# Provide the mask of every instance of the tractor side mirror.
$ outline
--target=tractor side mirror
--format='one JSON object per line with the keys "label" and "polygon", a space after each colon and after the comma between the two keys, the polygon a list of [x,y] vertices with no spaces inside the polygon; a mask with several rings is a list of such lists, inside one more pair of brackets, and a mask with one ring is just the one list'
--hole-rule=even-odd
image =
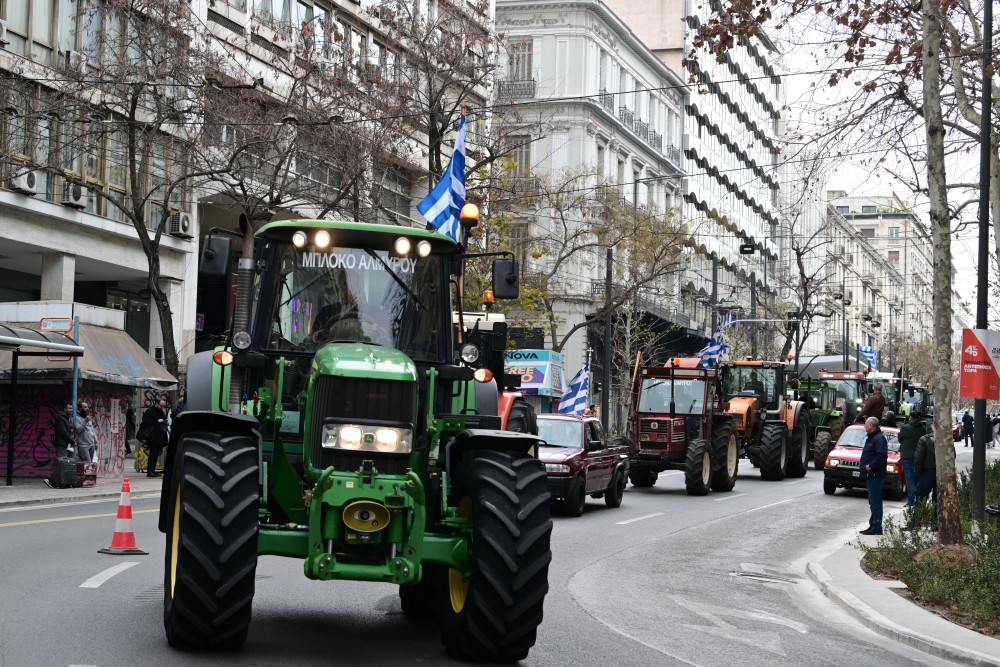
{"label": "tractor side mirror", "polygon": [[231,272],[232,242],[230,238],[218,236],[209,236],[205,238],[201,254],[198,273],[200,280],[216,280],[227,281]]}
{"label": "tractor side mirror", "polygon": [[496,259],[493,263],[493,291],[495,299],[516,299],[519,295],[519,279],[518,262],[514,259]]}

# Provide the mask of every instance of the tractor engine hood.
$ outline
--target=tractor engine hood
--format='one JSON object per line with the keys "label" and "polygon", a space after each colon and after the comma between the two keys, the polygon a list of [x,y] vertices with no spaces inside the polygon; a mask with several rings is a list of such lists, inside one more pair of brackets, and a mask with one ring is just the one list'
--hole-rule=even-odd
{"label": "tractor engine hood", "polygon": [[734,396],[728,400],[729,408],[728,412],[738,416],[737,425],[738,428],[745,428],[747,424],[748,415],[759,411],[759,401],[756,397],[744,396]]}
{"label": "tractor engine hood", "polygon": [[416,382],[418,375],[417,367],[411,359],[399,350],[370,344],[353,342],[340,342],[326,344],[316,352],[313,362],[313,371],[323,375],[335,375],[347,377]]}

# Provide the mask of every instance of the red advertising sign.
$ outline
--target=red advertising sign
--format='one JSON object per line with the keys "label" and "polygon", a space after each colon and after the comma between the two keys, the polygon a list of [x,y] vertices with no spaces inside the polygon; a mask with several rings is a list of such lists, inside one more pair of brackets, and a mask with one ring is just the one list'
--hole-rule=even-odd
{"label": "red advertising sign", "polygon": [[1000,332],[982,329],[964,329],[960,357],[960,398],[1000,400],[1000,375],[997,370],[1000,365]]}

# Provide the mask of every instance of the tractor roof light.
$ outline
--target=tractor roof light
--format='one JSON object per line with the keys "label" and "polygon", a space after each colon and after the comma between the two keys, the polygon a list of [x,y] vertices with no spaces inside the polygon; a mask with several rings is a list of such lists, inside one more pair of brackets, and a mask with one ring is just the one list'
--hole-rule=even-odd
{"label": "tractor roof light", "polygon": [[307,234],[300,230],[295,232],[292,236],[292,242],[295,247],[299,249],[304,248],[308,240]]}
{"label": "tractor roof light", "polygon": [[429,241],[425,240],[421,240],[417,245],[417,252],[418,256],[422,257],[426,257],[430,255],[432,247]]}
{"label": "tractor roof light", "polygon": [[479,222],[479,209],[475,204],[467,203],[462,208],[460,214],[460,221],[463,226],[467,228],[472,228],[478,226]]}
{"label": "tractor roof light", "polygon": [[396,239],[394,243],[394,252],[399,256],[405,256],[409,254],[412,248],[411,240],[405,236],[401,236]]}
{"label": "tractor roof light", "polygon": [[314,244],[317,249],[324,250],[330,246],[332,240],[330,233],[326,230],[318,230],[314,236]]}

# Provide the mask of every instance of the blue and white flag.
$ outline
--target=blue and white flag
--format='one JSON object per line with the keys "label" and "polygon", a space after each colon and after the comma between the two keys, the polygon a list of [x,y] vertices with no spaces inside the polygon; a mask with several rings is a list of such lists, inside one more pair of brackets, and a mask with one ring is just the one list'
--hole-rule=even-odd
{"label": "blue and white flag", "polygon": [[560,401],[559,410],[559,414],[578,415],[583,415],[588,404],[589,384],[589,378],[590,370],[588,361],[573,378],[569,387],[563,395]]}
{"label": "blue and white flag", "polygon": [[465,141],[466,133],[465,118],[462,114],[451,159],[442,178],[429,194],[417,205],[418,211],[440,232],[447,235],[456,241],[461,242],[460,212],[465,202],[466,193],[465,180]]}
{"label": "blue and white flag", "polygon": [[861,346],[860,351],[866,358],[869,362],[870,370],[874,371],[877,367],[876,364],[877,354],[873,348],[869,346]]}
{"label": "blue and white flag", "polygon": [[725,338],[724,329],[731,325],[733,318],[731,313],[727,313],[718,323],[716,330],[704,348],[698,353],[701,358],[703,367],[710,368],[718,364],[720,360],[724,359],[727,353],[726,336]]}

